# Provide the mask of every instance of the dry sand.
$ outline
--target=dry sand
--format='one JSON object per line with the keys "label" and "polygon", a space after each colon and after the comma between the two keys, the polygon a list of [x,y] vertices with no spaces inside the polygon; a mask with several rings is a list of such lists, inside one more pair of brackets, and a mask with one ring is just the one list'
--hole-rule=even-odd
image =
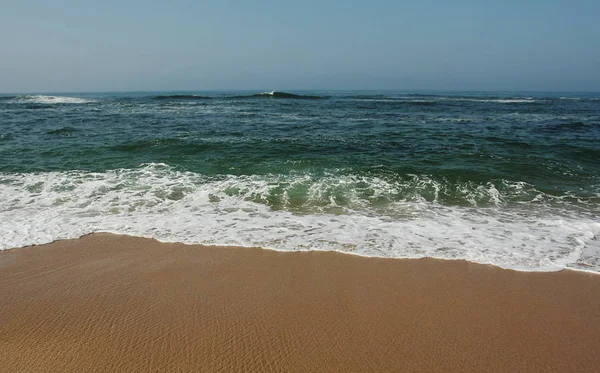
{"label": "dry sand", "polygon": [[215,372],[219,371],[346,372],[388,371],[429,372],[600,372],[600,275],[568,271],[553,273],[524,273],[461,261],[375,259],[325,252],[287,253],[256,249],[193,246],[159,243],[153,240],[97,233],[80,239],[0,252],[0,372]]}

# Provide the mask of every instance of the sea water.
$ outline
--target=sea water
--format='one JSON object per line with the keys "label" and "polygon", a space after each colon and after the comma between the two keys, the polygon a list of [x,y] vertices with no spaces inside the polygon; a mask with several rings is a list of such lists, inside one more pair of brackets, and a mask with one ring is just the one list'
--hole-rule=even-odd
{"label": "sea water", "polygon": [[21,95],[0,95],[0,250],[72,238],[99,231],[150,237],[165,241],[219,245],[259,246],[279,250],[331,250],[376,257],[464,259],[527,271],[569,268],[600,272],[600,94],[475,92],[310,92],[159,92]]}

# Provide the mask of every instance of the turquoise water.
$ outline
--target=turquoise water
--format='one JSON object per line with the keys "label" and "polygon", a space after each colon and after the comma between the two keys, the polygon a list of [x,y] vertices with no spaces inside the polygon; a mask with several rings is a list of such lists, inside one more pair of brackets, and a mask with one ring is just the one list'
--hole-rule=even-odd
{"label": "turquoise water", "polygon": [[282,250],[336,250],[370,256],[461,258],[524,270],[552,270],[567,267],[600,272],[600,94],[431,92],[426,94],[406,92],[311,92],[263,94],[252,92],[155,92],[49,95],[0,95],[0,248],[10,248],[78,236],[98,230],[155,237],[162,240],[265,247]]}

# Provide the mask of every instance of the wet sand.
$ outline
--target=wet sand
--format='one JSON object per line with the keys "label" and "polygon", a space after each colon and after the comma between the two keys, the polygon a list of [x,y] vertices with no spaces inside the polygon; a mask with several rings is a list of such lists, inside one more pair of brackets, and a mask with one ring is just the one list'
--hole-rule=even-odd
{"label": "wet sand", "polygon": [[600,275],[578,272],[524,273],[461,261],[374,259],[329,252],[285,253],[258,249],[194,246],[160,243],[154,240],[98,233],[80,239],[0,252],[0,372],[218,372],[244,371],[267,372],[365,372],[370,371],[449,372],[597,372],[600,366]]}

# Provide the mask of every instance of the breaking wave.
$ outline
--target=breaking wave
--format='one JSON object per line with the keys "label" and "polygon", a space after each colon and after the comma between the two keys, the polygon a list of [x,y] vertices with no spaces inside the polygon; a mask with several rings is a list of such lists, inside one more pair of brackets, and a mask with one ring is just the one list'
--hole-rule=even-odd
{"label": "breaking wave", "polygon": [[[4,201],[0,214],[1,249],[45,243],[64,238],[74,238],[92,232],[102,231],[151,237],[166,241],[223,245],[258,246],[280,250],[332,250],[369,256],[406,258],[425,257],[468,260],[522,270],[555,270],[567,267],[600,271],[600,261],[595,253],[600,249],[598,212],[599,196],[549,195],[524,182],[459,183],[455,185],[423,175],[409,175],[395,179],[355,175],[327,174],[320,176],[305,174],[290,175],[212,176],[179,171],[163,164],[149,164],[135,169],[119,169],[100,173],[76,171],[29,174],[0,174],[0,200]],[[441,202],[448,194],[463,202],[451,204]]]}
{"label": "breaking wave", "polygon": [[267,98],[286,99],[294,99],[315,100],[328,98],[324,96],[306,95],[302,95],[285,92],[274,91],[270,92],[267,92],[255,94],[243,95],[224,95],[210,96],[187,94],[161,95],[157,96],[153,96],[150,98],[157,100],[169,100],[178,101],[191,100],[204,100],[217,99],[221,100],[236,99]]}
{"label": "breaking wave", "polygon": [[307,100],[314,99],[323,99],[328,98],[323,96],[305,95],[301,95],[284,92],[273,91],[271,92],[267,92],[251,95],[245,97],[271,98],[290,99],[309,99]]}
{"label": "breaking wave", "polygon": [[175,95],[162,95],[154,96],[151,98],[158,100],[203,100],[212,99],[212,97],[196,95],[188,95],[179,94]]}
{"label": "breaking wave", "polygon": [[24,95],[22,96],[14,96],[10,98],[10,101],[14,103],[22,103],[45,104],[82,104],[96,102],[92,99],[81,98],[77,97],[60,96],[38,95]]}

